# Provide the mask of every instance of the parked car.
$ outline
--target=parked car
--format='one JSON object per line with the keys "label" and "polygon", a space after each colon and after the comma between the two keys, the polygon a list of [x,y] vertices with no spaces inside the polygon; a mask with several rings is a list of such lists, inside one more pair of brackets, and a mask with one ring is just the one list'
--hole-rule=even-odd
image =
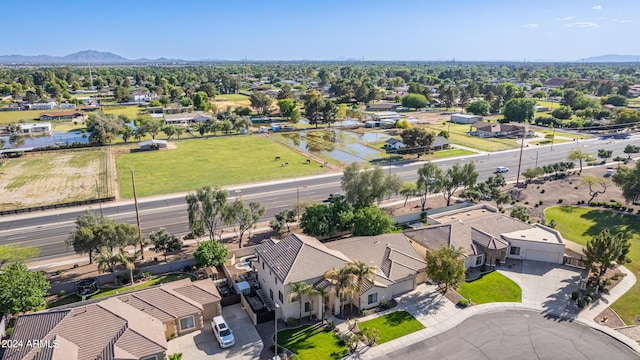
{"label": "parked car", "polygon": [[215,316],[212,321],[212,326],[214,334],[219,343],[221,348],[225,348],[235,345],[235,339],[232,331],[228,326],[226,322],[222,316]]}
{"label": "parked car", "polygon": [[509,168],[501,166],[496,168],[495,173],[505,173],[509,171]]}

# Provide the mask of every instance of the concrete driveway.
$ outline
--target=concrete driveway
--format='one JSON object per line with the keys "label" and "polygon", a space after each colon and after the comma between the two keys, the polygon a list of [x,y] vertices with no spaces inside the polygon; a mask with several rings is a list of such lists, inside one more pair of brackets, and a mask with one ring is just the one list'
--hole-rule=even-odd
{"label": "concrete driveway", "polygon": [[168,354],[183,353],[183,359],[195,360],[252,359],[258,358],[263,348],[263,344],[258,333],[240,303],[222,308],[222,314],[231,329],[236,340],[236,345],[226,349],[221,349],[212,331],[210,319],[205,319],[205,326],[202,330],[179,337],[168,342]]}
{"label": "concrete driveway", "polygon": [[534,261],[522,261],[509,259],[505,265],[500,267],[498,271],[518,284],[522,290],[522,303],[530,307],[541,309],[543,314],[559,315],[574,314],[577,312],[569,300],[571,296],[571,292],[579,289],[579,283],[581,278],[586,276],[587,271],[577,268],[556,264]]}

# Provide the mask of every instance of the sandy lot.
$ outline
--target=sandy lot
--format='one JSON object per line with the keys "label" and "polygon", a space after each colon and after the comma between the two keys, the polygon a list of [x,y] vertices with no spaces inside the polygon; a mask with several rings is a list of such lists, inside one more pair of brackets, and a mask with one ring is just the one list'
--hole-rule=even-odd
{"label": "sandy lot", "polygon": [[96,197],[98,191],[101,196],[106,196],[105,175],[105,155],[99,148],[79,151],[67,151],[40,153],[36,153],[18,158],[8,159],[0,169],[0,210],[5,210],[90,199]]}

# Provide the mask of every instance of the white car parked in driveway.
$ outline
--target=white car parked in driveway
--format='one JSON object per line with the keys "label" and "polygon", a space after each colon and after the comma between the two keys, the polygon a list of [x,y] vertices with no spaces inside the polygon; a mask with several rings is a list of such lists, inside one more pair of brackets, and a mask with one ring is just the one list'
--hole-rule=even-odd
{"label": "white car parked in driveway", "polygon": [[501,166],[496,168],[495,173],[505,173],[509,171],[509,168]]}
{"label": "white car parked in driveway", "polygon": [[212,322],[212,326],[214,334],[219,343],[221,348],[226,348],[235,345],[235,339],[231,330],[222,316],[218,316],[213,318]]}

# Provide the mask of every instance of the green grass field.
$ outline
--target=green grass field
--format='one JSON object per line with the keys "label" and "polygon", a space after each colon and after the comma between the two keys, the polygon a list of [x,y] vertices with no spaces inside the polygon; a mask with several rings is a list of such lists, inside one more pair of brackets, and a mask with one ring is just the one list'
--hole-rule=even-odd
{"label": "green grass field", "polygon": [[[565,206],[547,208],[545,212],[547,222],[554,220],[557,224],[556,228],[562,235],[566,239],[585,246],[590,239],[604,229],[610,229],[611,233],[628,232],[631,236],[631,246],[629,256],[633,262],[626,265],[636,276],[640,276],[640,217],[609,211]],[[628,325],[633,325],[635,317],[640,313],[640,282],[636,282],[634,286],[611,306]]]}
{"label": "green grass field", "polygon": [[298,358],[302,360],[331,359],[340,359],[349,354],[348,350],[336,334],[332,331],[324,331],[323,327],[317,328],[310,325],[292,329],[290,329],[278,332],[277,340],[278,344],[297,354]]}
{"label": "green grass field", "polygon": [[471,281],[462,283],[457,291],[461,295],[476,304],[481,304],[495,302],[522,302],[522,293],[520,287],[514,282],[505,276],[496,271],[483,275],[478,279]]}
{"label": "green grass field", "polygon": [[144,112],[144,108],[136,106],[107,106],[102,108],[106,114],[112,114],[116,116],[124,115],[131,119],[138,117],[143,110]]}
{"label": "green grass field", "polygon": [[[547,107],[552,110],[560,107],[561,105],[560,103],[556,102],[547,101],[541,100],[535,100],[537,101],[537,105]],[[536,113],[539,114],[541,113]]]}
{"label": "green grass field", "polygon": [[[591,138],[591,136],[584,134],[580,134],[565,132],[555,130],[555,133],[553,130],[543,129],[541,130],[537,129],[534,131],[546,134],[552,134],[552,133],[557,137],[565,137],[571,139],[587,139]],[[556,138],[556,140],[560,140],[558,139]]]}
{"label": "green grass field", "polygon": [[[468,135],[469,125],[451,124],[449,131],[450,133],[449,140],[452,144],[456,144],[484,151],[497,151],[517,148],[518,145],[515,139],[499,139],[481,138]],[[427,125],[426,127],[438,133],[441,131],[446,131],[449,127],[448,123],[443,125]]]}
{"label": "green grass field", "polygon": [[249,96],[248,96],[241,94],[221,94],[216,96],[214,100],[217,101],[230,101],[234,102],[245,101],[249,101]]}
{"label": "green grass field", "polygon": [[[233,184],[243,184],[267,180],[319,174],[327,172],[327,168],[321,167],[318,163],[305,164],[306,157],[266,138],[257,136],[234,136],[230,137],[218,137],[177,142],[177,149],[134,153],[119,155],[116,160],[121,197],[132,198],[131,169],[135,170],[137,196],[147,196],[179,192],[193,191],[204,186],[223,186]],[[281,167],[282,162],[288,162],[289,166]],[[282,160],[274,161],[275,156],[280,156]]]}
{"label": "green grass field", "polygon": [[379,330],[380,338],[377,344],[381,344],[401,337],[425,328],[422,324],[406,311],[395,311],[383,316],[359,323],[358,327],[361,331],[367,328],[375,328]]}
{"label": "green grass field", "polygon": [[449,149],[447,150],[441,150],[425,156],[428,159],[440,159],[454,157],[470,155],[474,155],[478,153],[462,149]]}
{"label": "green grass field", "polygon": [[37,119],[42,111],[40,110],[27,110],[25,111],[4,111],[0,112],[0,125],[4,125],[9,124],[23,122],[32,122]]}

